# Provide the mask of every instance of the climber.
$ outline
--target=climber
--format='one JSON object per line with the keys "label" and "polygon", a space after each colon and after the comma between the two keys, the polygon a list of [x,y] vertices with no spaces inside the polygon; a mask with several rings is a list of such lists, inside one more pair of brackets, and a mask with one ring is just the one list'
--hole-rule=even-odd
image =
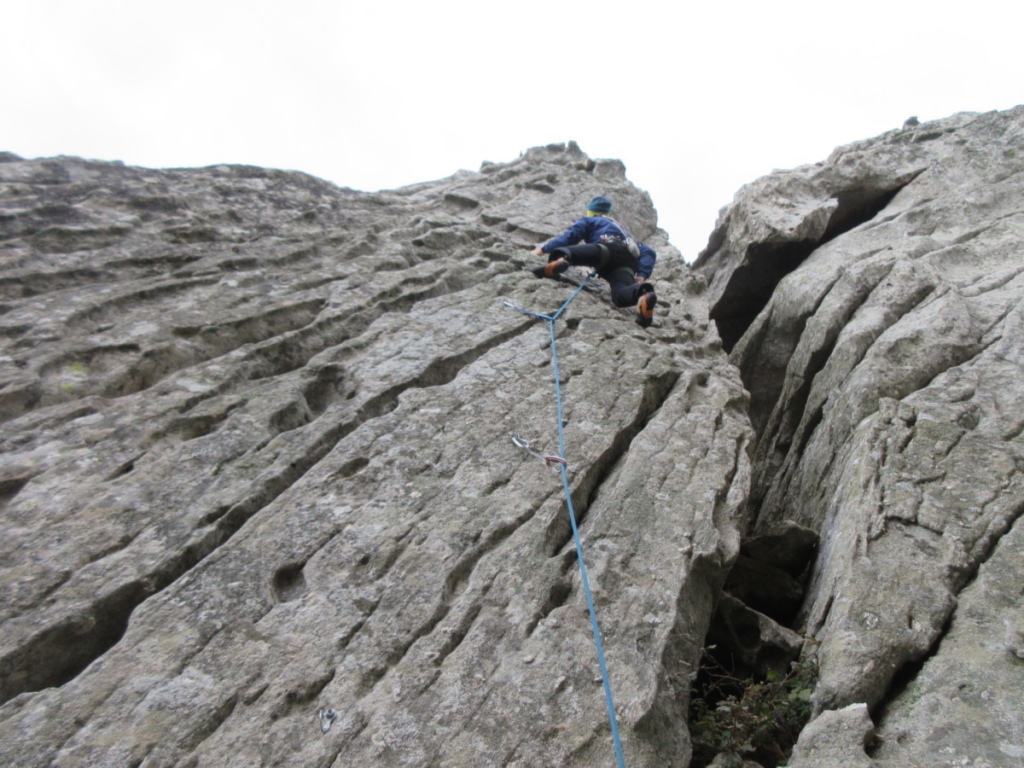
{"label": "climber", "polygon": [[588,203],[586,216],[579,219],[561,235],[534,249],[532,253],[536,255],[548,255],[548,264],[531,269],[536,276],[557,279],[570,265],[590,267],[609,283],[613,303],[619,307],[637,306],[636,322],[645,328],[651,325],[657,300],[653,285],[649,281],[657,258],[654,249],[634,240],[626,228],[610,217],[612,202],[605,197],[597,196]]}

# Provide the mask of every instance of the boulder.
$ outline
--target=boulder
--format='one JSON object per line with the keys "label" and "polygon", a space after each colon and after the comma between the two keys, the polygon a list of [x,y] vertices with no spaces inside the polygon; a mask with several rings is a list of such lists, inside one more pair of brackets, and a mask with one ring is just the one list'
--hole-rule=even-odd
{"label": "boulder", "polygon": [[882,768],[868,756],[865,750],[872,738],[873,726],[866,704],[851,704],[841,709],[827,712],[805,728],[800,737],[787,764],[788,768]]}
{"label": "boulder", "polygon": [[780,625],[769,617],[753,609],[727,593],[721,597],[709,634],[709,640],[718,646],[715,652],[730,659],[737,668],[734,674],[741,672],[758,680],[763,680],[767,677],[783,678],[790,672],[791,664],[799,656],[802,645],[802,638],[794,632]]}

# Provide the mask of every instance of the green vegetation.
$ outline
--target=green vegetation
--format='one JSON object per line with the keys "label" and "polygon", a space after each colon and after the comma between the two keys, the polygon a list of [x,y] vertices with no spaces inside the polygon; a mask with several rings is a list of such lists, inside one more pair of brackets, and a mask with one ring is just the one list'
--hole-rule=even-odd
{"label": "green vegetation", "polygon": [[704,650],[701,666],[691,694],[689,725],[693,746],[692,768],[705,768],[719,752],[732,751],[767,768],[776,768],[784,765],[800,732],[809,719],[811,710],[810,699],[817,677],[817,668],[812,659],[792,662],[785,676],[770,671],[763,680],[739,676],[728,670],[710,654],[713,646]]}

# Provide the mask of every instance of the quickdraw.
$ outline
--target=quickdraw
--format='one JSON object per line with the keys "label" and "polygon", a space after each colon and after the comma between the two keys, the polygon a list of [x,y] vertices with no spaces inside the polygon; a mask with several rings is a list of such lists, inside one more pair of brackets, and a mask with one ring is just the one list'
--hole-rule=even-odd
{"label": "quickdraw", "polygon": [[330,708],[318,710],[318,716],[320,727],[322,733],[327,733],[330,729],[333,722],[338,719],[338,714],[334,709]]}
{"label": "quickdraw", "polygon": [[531,455],[545,462],[548,468],[557,474],[560,470],[559,464],[567,468],[567,462],[564,458],[554,455],[543,455],[532,449],[529,442],[520,436],[517,432],[511,434],[511,441],[518,447],[523,449]]}

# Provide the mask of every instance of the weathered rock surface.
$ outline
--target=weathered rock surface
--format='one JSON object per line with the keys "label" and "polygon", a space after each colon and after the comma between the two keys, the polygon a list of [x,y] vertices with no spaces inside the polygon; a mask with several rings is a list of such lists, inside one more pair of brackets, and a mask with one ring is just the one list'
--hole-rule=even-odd
{"label": "weathered rock surface", "polygon": [[[1024,764],[1024,719],[1021,715],[1021,692],[1024,687],[1024,613],[1020,609],[1021,590],[1024,585],[1024,521],[1018,520],[1009,534],[1001,539],[991,558],[981,567],[978,578],[959,595],[960,604],[948,633],[943,638],[937,653],[890,704],[878,733],[879,743],[875,756],[884,766],[985,765],[996,766]],[[964,731],[971,731],[970,739],[964,739]]]}
{"label": "weathered rock surface", "polygon": [[[877,756],[887,764],[1020,766],[1024,750],[1021,670],[1013,651],[1024,604],[1019,579],[1008,589],[1022,554],[1019,533],[1007,537],[1024,507],[1024,106],[1005,113],[961,114],[837,149],[826,162],[764,177],[740,191],[694,267],[708,278],[712,315],[751,395],[751,419],[757,431],[750,534],[759,534],[787,520],[820,532],[819,551],[797,627],[815,638],[821,677],[814,698],[818,713],[866,702],[887,737]],[[860,765],[869,759],[859,747],[846,761],[801,759],[797,765]],[[936,703],[945,693],[956,697],[945,707]],[[1001,702],[986,709],[984,694]],[[905,694],[888,701],[905,684]]]}
{"label": "weathered rock surface", "polygon": [[503,303],[551,313],[568,298],[572,285],[534,279],[526,247],[559,232],[594,193],[613,197],[620,218],[659,251],[659,318],[646,332],[597,292],[581,292],[557,327],[569,475],[629,766],[686,766],[690,755],[685,723],[689,683],[720,587],[737,553],[750,477],[748,397],[708,321],[702,281],[690,275],[657,227],[650,200],[626,182],[621,162],[589,160],[573,145],[532,150],[518,160],[391,192],[358,193],[299,174],[240,167],[156,171],[68,158],[28,161],[6,154],[0,163],[0,419],[0,627],[0,763],[23,766],[589,766],[614,762],[609,723],[559,477],[510,442],[514,430],[548,454],[558,450],[548,327]]}
{"label": "weathered rock surface", "polygon": [[788,763],[789,768],[879,768],[878,764],[865,755],[865,751],[872,738],[873,726],[866,704],[851,704],[839,710],[827,711],[804,729]]}
{"label": "weathered rock surface", "polygon": [[[546,454],[557,448],[548,326],[507,305],[552,313],[575,287],[532,277],[527,247],[560,231],[594,193],[614,197],[618,216],[660,252],[658,321],[644,332],[600,290],[583,290],[556,327],[569,473],[628,766],[688,766],[691,751],[685,725],[690,684],[708,628],[739,664],[782,673],[803,637],[820,670],[814,710],[790,766],[1018,766],[1024,758],[1022,538],[1024,534],[1024,108],[915,125],[837,150],[827,161],[759,179],[736,195],[691,274],[657,228],[651,201],[627,182],[619,161],[593,161],[572,145],[533,149],[518,160],[391,192],[361,194],[294,173],[239,167],[157,171],[65,158],[31,161],[0,153],[0,626],[0,762],[26,766],[587,766],[614,762],[604,696],[560,478],[509,440],[516,431]],[[718,755],[717,765],[750,763],[744,749]]]}

